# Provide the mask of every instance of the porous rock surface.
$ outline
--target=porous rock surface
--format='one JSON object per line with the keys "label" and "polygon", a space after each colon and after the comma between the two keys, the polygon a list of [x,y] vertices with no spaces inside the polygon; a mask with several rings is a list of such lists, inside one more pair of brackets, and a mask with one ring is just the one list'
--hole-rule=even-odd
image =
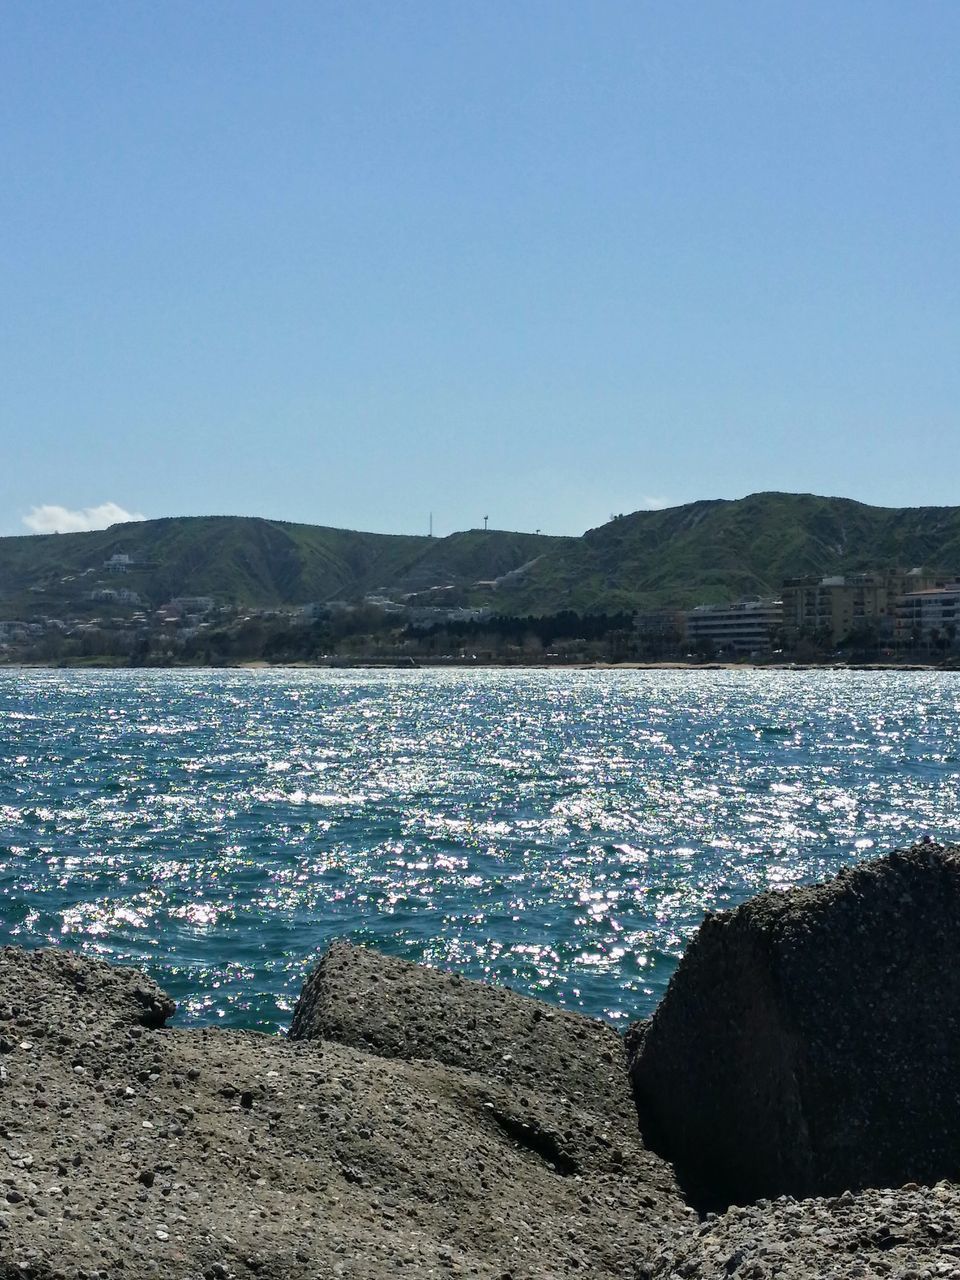
{"label": "porous rock surface", "polygon": [[631,1071],[644,1133],[659,1152],[673,1161],[697,1202],[718,1208],[783,1194],[810,1196],[960,1177],[960,848],[923,843],[845,871],[827,884],[759,896],[740,907],[708,918],[690,945],[655,1015],[633,1037]]}
{"label": "porous rock surface", "polygon": [[626,1171],[656,1199],[674,1202],[678,1193],[672,1169],[644,1147],[639,1135],[631,1093],[623,1039],[607,1025],[520,994],[341,942],[333,944],[307,980],[295,1010],[290,1032],[291,1039],[316,1038],[336,1041],[388,1059],[433,1061],[498,1082],[513,1101],[514,1112],[527,1111],[542,1140],[553,1142],[567,1165],[576,1170]]}
{"label": "porous rock surface", "polygon": [[159,1026],[173,1005],[144,975],[58,951],[25,952],[7,947],[0,956],[0,1277],[39,1280],[308,1280],[372,1280],[394,1275],[485,1278],[624,1277],[649,1270],[667,1231],[697,1222],[677,1195],[667,1168],[603,1115],[581,1112],[561,1097],[542,1098],[498,1075],[433,1060],[387,1059],[342,1043],[286,1039],[220,1029],[184,1030]]}
{"label": "porous rock surface", "polygon": [[960,1275],[960,1187],[945,1182],[931,1187],[910,1186],[896,1190],[869,1190],[855,1194],[847,1192],[836,1198],[798,1201],[787,1196],[711,1215],[694,1231],[671,1235],[641,1280],[793,1280],[956,1280]]}

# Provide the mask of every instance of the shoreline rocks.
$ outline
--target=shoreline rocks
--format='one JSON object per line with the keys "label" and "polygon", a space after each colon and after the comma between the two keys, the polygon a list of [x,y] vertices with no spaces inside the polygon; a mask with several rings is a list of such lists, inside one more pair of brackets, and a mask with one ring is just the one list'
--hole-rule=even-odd
{"label": "shoreline rocks", "polygon": [[610,1026],[514,992],[340,942],[331,946],[308,979],[293,1014],[290,1039],[333,1041],[388,1060],[429,1061],[497,1083],[502,1101],[494,1113],[513,1141],[539,1151],[543,1159],[566,1173],[600,1172],[628,1178],[649,1203],[646,1207],[668,1216],[682,1199],[670,1166],[643,1146],[636,1122],[623,1039]]}
{"label": "shoreline rocks", "polygon": [[851,868],[826,884],[761,895],[731,911],[708,917],[691,943],[653,1017],[631,1044],[631,1073],[642,1127],[653,1146],[673,1162],[696,1204],[716,1208],[784,1194],[807,1196],[960,1177],[960,848],[924,843]]}
{"label": "shoreline rocks", "polygon": [[[11,1280],[322,1280],[376,1280],[389,1275],[557,1280],[561,1277],[631,1277],[638,1266],[649,1270],[669,1232],[688,1229],[697,1219],[679,1195],[669,1166],[645,1150],[636,1127],[625,1069],[602,1058],[613,1034],[584,1018],[554,1015],[579,1051],[581,1065],[557,1087],[589,1083],[588,1056],[596,1047],[598,1079],[619,1069],[623,1115],[612,1108],[612,1085],[599,1084],[588,1105],[559,1091],[540,1093],[535,1079],[502,1060],[522,1048],[480,1012],[486,1000],[526,1021],[551,1023],[547,1006],[427,971],[401,974],[399,986],[450,985],[445,1007],[451,1026],[469,1008],[492,1043],[488,1057],[460,1065],[438,1054],[389,1058],[334,1040],[293,1040],[214,1028],[189,1030],[157,1025],[173,1006],[143,975],[59,951],[28,952],[0,950],[0,1028],[9,1048],[0,1060],[0,1277]],[[342,999],[379,969],[380,957],[352,949],[337,980]]]}
{"label": "shoreline rocks", "polygon": [[960,1274],[960,1186],[944,1182],[931,1187],[867,1190],[828,1198],[764,1200],[709,1216],[693,1231],[670,1236],[647,1273],[636,1280],[808,1280],[955,1280]]}
{"label": "shoreline rocks", "polygon": [[[960,947],[960,850],[923,845],[856,868],[829,884],[760,898],[704,924],[655,1016],[621,1038],[605,1025],[513,993],[344,944],[333,945],[306,982],[288,1039],[222,1029],[169,1027],[174,1003],[145,975],[59,950],[0,949],[0,1280],[374,1280],[395,1275],[492,1280],[871,1280],[944,1280],[960,1276],[960,1185],[916,1185],[959,1152],[955,949]],[[837,1186],[835,1196],[759,1198],[783,1180],[799,1187]],[[920,1170],[906,1187],[855,1191],[877,1172]],[[688,1190],[724,1211],[700,1217],[685,1201],[666,1155],[677,1159]],[[646,1133],[654,1133],[660,1156],[640,1136],[634,1090]]]}

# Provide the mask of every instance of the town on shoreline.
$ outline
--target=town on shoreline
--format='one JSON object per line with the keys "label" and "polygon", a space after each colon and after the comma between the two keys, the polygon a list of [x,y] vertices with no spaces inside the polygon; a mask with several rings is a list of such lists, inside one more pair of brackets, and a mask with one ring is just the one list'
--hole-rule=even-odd
{"label": "town on shoreline", "polygon": [[568,610],[536,616],[510,616],[485,608],[426,606],[381,596],[267,609],[225,604],[210,596],[178,596],[153,609],[136,592],[115,582],[129,567],[124,557],[114,557],[104,567],[113,582],[95,583],[65,619],[42,613],[27,618],[0,620],[0,665],[169,667],[272,666],[413,666],[652,667],[701,668],[714,664],[766,666],[960,667],[960,580],[922,568],[786,579],[777,598],[751,598],[690,608],[584,613]]}

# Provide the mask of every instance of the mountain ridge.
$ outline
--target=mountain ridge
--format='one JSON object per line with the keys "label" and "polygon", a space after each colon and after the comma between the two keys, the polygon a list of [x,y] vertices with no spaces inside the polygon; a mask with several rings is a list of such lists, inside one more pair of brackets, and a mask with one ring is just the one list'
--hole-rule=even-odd
{"label": "mountain ridge", "polygon": [[514,611],[541,612],[557,597],[565,597],[568,607],[582,611],[636,607],[686,607],[750,596],[776,594],[787,577],[923,565],[950,573],[960,571],[960,507],[880,508],[848,499],[766,491],[738,499],[709,499],[655,511],[638,511],[603,524],[564,547],[547,551],[517,591],[500,602]]}
{"label": "mountain ridge", "polygon": [[[784,577],[924,566],[950,574],[960,573],[960,507],[876,507],[853,499],[764,491],[739,499],[706,499],[657,510],[638,510],[570,538],[503,530],[466,529],[443,537],[375,533],[252,516],[169,516],[80,533],[17,535],[0,538],[0,616],[10,618],[56,612],[106,586],[124,586],[154,607],[176,596],[203,595],[234,606],[270,608],[379,596],[416,603],[467,604],[504,613],[598,612],[642,608],[677,607],[778,593]],[[124,573],[110,573],[106,562],[123,554],[134,562]]]}

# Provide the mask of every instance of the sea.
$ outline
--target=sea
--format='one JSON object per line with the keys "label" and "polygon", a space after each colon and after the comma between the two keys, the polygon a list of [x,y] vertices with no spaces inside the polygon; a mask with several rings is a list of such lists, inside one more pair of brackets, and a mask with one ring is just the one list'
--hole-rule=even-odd
{"label": "sea", "polygon": [[180,1004],[176,1022],[278,1031],[287,1027],[303,980],[331,940],[343,939],[517,989],[623,1027],[653,1010],[704,912],[730,908],[762,890],[786,890],[922,837],[960,841],[960,673],[811,670],[6,670],[0,671],[0,941],[29,947],[58,946],[146,969]]}

